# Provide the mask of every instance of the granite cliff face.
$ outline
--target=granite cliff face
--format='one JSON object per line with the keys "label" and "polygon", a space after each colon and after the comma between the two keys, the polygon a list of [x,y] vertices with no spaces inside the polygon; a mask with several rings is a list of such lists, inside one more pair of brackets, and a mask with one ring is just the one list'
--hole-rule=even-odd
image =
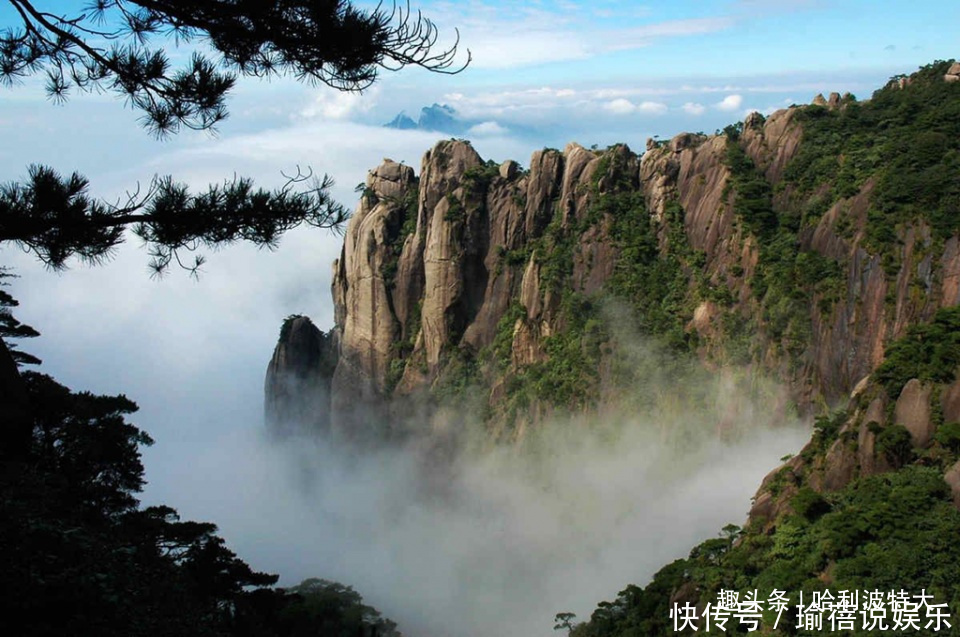
{"label": "granite cliff face", "polygon": [[[267,399],[279,424],[286,418],[344,437],[390,437],[395,423],[425,425],[435,443],[468,419],[482,421],[490,440],[522,442],[528,429],[560,414],[610,414],[617,406],[648,411],[659,397],[642,394],[645,374],[667,379],[677,402],[698,400],[696,382],[669,374],[679,360],[734,388],[738,378],[774,378],[790,395],[765,402],[775,421],[792,404],[815,422],[807,447],[765,477],[739,539],[711,540],[693,551],[683,568],[665,567],[647,592],[634,588],[616,607],[667,617],[668,603],[710,600],[720,567],[735,581],[784,562],[781,546],[822,547],[818,540],[797,541],[823,520],[847,529],[886,524],[941,524],[960,507],[960,91],[960,64],[935,62],[912,75],[895,77],[867,101],[836,93],[765,116],[754,114],[714,135],[681,134],[666,142],[648,141],[642,156],[621,144],[600,151],[576,145],[534,152],[526,170],[515,161],[485,162],[466,140],[439,141],[424,157],[419,171],[387,160],[370,173],[334,269],[335,326],[327,336],[299,323],[282,334],[268,374]],[[849,555],[839,550],[789,567],[811,582],[828,583],[857,571],[839,564],[871,541],[884,559],[908,554],[889,544],[902,538],[879,534],[850,539]],[[736,387],[716,414],[718,437],[740,419]],[[883,506],[891,497],[930,492],[909,516]],[[858,501],[863,493],[885,493],[873,502]],[[289,374],[298,380],[293,388],[280,380]],[[724,565],[723,552],[738,556]]]}
{"label": "granite cliff face", "polygon": [[[333,265],[336,365],[314,373],[331,387],[321,401],[331,427],[341,432],[381,426],[385,415],[410,410],[411,400],[472,394],[496,436],[515,437],[551,410],[593,410],[610,397],[618,341],[604,321],[602,305],[611,298],[627,306],[643,336],[667,342],[672,351],[693,353],[708,367],[745,366],[785,382],[795,403],[808,412],[840,402],[883,361],[885,346],[915,324],[930,320],[938,308],[960,303],[960,249],[955,231],[947,236],[921,215],[899,219],[878,240],[876,190],[890,189],[881,171],[867,167],[840,188],[844,157],[815,158],[824,121],[844,122],[865,109],[851,96],[834,94],[811,105],[782,109],[765,118],[756,113],[718,135],[682,134],[667,142],[649,142],[641,157],[623,144],[595,151],[576,144],[534,152],[525,171],[516,162],[486,163],[465,140],[441,141],[423,157],[420,172],[388,160],[369,173],[364,193],[348,227],[341,256]],[[279,344],[270,372],[275,379],[284,365],[277,357],[298,347],[291,334]],[[874,101],[917,90],[918,81],[889,84]],[[820,161],[837,161],[835,172],[815,172]],[[869,436],[861,432],[860,455],[869,455]],[[268,383],[268,402],[285,401]],[[922,423],[914,425],[918,438],[930,435]],[[953,90],[942,72],[935,80]]]}

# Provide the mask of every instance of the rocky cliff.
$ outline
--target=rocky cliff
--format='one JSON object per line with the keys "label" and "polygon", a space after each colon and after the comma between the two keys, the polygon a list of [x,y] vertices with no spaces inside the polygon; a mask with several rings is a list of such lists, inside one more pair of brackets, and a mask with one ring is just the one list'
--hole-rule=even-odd
{"label": "rocky cliff", "polygon": [[[514,160],[496,164],[482,159],[466,140],[441,141],[424,156],[419,172],[389,160],[369,173],[362,198],[348,226],[341,258],[334,263],[335,339],[339,349],[331,384],[330,415],[335,429],[360,428],[411,396],[449,396],[467,388],[482,395],[493,431],[513,435],[551,409],[592,409],[613,393],[615,380],[603,372],[616,357],[617,340],[603,312],[612,300],[626,306],[638,332],[681,354],[689,351],[711,366],[745,365],[775,375],[790,387],[794,401],[808,411],[839,402],[882,361],[885,345],[944,306],[960,302],[960,246],[950,216],[952,191],[942,194],[946,210],[939,218],[897,200],[895,163],[905,143],[920,162],[951,140],[917,139],[911,128],[918,115],[891,123],[876,141],[867,138],[878,119],[905,105],[921,111],[955,103],[958,84],[945,81],[952,66],[885,86],[868,103],[836,94],[764,116],[756,114],[716,135],[682,134],[665,143],[650,142],[641,157],[623,144],[597,151],[576,144],[534,152],[525,171]],[[914,162],[915,186],[937,176]]]}
{"label": "rocky cliff", "polygon": [[337,350],[333,333],[325,334],[315,326],[307,316],[293,315],[286,319],[281,328],[279,340],[267,370],[265,382],[265,420],[271,433],[281,437],[324,430],[329,428],[330,379],[337,364]]}
{"label": "rocky cliff", "polygon": [[[334,432],[376,434],[413,413],[436,430],[460,423],[467,408],[485,423],[492,439],[522,440],[526,428],[556,413],[588,412],[626,401],[643,410],[652,397],[635,395],[645,374],[668,374],[676,361],[689,360],[717,375],[735,369],[779,380],[801,412],[818,415],[808,447],[765,478],[740,541],[713,540],[696,549],[682,567],[663,569],[652,588],[615,601],[614,607],[643,609],[683,599],[703,603],[723,576],[749,584],[764,568],[785,569],[787,549],[796,555],[796,582],[829,582],[856,574],[855,548],[874,542],[895,571],[902,551],[895,532],[839,538],[837,529],[868,528],[864,512],[887,500],[896,503],[869,515],[893,528],[916,515],[931,525],[960,525],[942,501],[960,502],[960,128],[960,64],[934,62],[911,76],[897,76],[866,101],[835,93],[764,117],[756,113],[714,135],[681,134],[666,142],[649,141],[642,156],[622,144],[599,150],[576,145],[534,152],[526,170],[514,161],[485,162],[465,140],[441,141],[424,156],[419,172],[388,160],[370,173],[334,269],[335,326],[326,341],[335,345],[335,364],[311,373],[331,390],[320,402]],[[279,353],[299,349],[290,333],[278,345],[271,374],[285,373]],[[653,362],[638,366],[628,352],[638,339],[648,345]],[[582,634],[618,634],[619,629],[599,630],[591,622]],[[285,401],[268,386],[268,400]],[[670,631],[649,625],[649,635]]]}

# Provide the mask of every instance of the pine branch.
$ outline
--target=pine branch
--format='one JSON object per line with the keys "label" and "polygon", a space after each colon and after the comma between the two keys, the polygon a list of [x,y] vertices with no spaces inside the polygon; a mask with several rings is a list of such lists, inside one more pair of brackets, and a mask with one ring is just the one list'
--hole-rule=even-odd
{"label": "pine branch", "polygon": [[282,233],[304,224],[319,228],[338,230],[348,217],[348,211],[331,199],[329,191],[334,181],[328,176],[319,179],[298,169],[283,187],[272,191],[255,187],[249,178],[237,177],[196,194],[170,177],[155,177],[146,193],[131,192],[123,204],[109,204],[89,197],[87,179],[75,173],[66,178],[47,167],[31,165],[27,182],[0,185],[0,241],[14,242],[34,254],[50,268],[63,269],[70,257],[75,256],[87,262],[98,263],[110,257],[117,246],[123,242],[123,231],[129,227],[147,245],[154,273],[162,273],[174,262],[195,275],[203,262],[203,256],[195,257],[193,265],[188,265],[181,259],[181,251],[193,252],[202,246],[210,248],[242,240],[264,247],[275,248]]}

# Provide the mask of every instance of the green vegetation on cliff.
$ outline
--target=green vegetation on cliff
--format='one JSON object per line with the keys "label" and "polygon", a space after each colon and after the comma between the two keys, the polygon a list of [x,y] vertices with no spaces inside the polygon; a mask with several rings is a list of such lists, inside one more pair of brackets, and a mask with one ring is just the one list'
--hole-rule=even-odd
{"label": "green vegetation on cliff", "polygon": [[[537,400],[561,409],[581,410],[594,405],[605,389],[604,382],[627,383],[635,378],[602,378],[600,371],[618,350],[605,309],[612,304],[628,309],[631,335],[652,337],[669,345],[671,356],[690,353],[696,342],[684,328],[693,307],[689,279],[695,257],[684,232],[682,208],[674,200],[667,205],[667,248],[660,250],[658,235],[661,225],[647,212],[643,195],[628,167],[625,150],[615,145],[601,154],[590,188],[591,203],[583,213],[566,219],[557,211],[542,237],[528,248],[541,267],[541,292],[559,297],[557,324],[560,328],[542,340],[543,360],[509,371],[510,404]],[[574,278],[578,262],[589,268],[583,239],[591,229],[598,230],[600,239],[616,252],[614,271],[601,289],[590,294],[580,292]],[[493,348],[501,362],[509,350],[516,321],[524,314],[521,306],[517,313],[509,312],[501,321]]]}
{"label": "green vegetation on cliff", "polygon": [[[645,588],[629,586],[612,602],[601,603],[589,621],[573,629],[574,637],[634,637],[676,634],[669,612],[674,601],[693,603],[702,609],[708,601],[715,603],[720,589],[743,592],[757,590],[759,599],[768,600],[774,590],[784,591],[792,606],[783,614],[777,631],[765,634],[814,635],[823,632],[797,629],[795,608],[802,590],[807,601],[814,591],[905,590],[914,595],[923,590],[954,610],[960,602],[960,585],[956,577],[956,566],[960,561],[960,545],[952,539],[960,536],[960,513],[951,503],[950,492],[937,469],[910,465],[902,470],[854,481],[841,491],[823,495],[804,487],[792,498],[792,512],[783,516],[769,533],[758,527],[706,541],[693,549],[689,556],[662,568]],[[762,625],[771,629],[777,613],[764,613]],[[937,634],[959,635],[958,622],[952,617],[953,628]],[[853,630],[846,635],[875,635],[877,631]],[[736,618],[728,626],[738,632]],[[925,634],[921,630],[906,634]]]}
{"label": "green vegetation on cliff", "polygon": [[898,340],[889,347],[884,361],[874,373],[874,378],[886,388],[889,398],[896,399],[907,382],[913,378],[928,382],[946,382],[952,380],[960,364],[960,306],[940,309],[930,323],[911,326],[904,338]]}
{"label": "green vegetation on cliff", "polygon": [[755,297],[761,304],[765,335],[783,348],[793,364],[797,364],[801,355],[809,344],[812,333],[811,303],[817,298],[821,312],[827,313],[839,296],[843,280],[840,265],[812,250],[801,248],[799,219],[788,212],[774,212],[772,187],[740,146],[740,127],[728,127],[726,161],[731,177],[728,187],[734,195],[734,211],[744,228],[758,239],[759,257],[755,273],[750,283]]}
{"label": "green vegetation on cliff", "polygon": [[644,206],[642,192],[602,197],[597,207],[612,218],[610,235],[619,252],[614,271],[606,287],[609,295],[626,303],[634,313],[639,333],[661,338],[672,348],[680,352],[692,351],[696,343],[692,335],[685,330],[685,324],[692,312],[694,304],[690,287],[691,274],[699,274],[697,258],[688,243],[684,227],[684,211],[678,202],[672,200],[666,204],[665,219],[667,235],[667,248],[661,253],[658,240],[658,225],[651,217]]}
{"label": "green vegetation on cliff", "polygon": [[812,105],[798,109],[797,118],[803,129],[803,141],[785,173],[781,189],[792,189],[790,200],[798,206],[816,192],[821,205],[816,212],[823,213],[837,198],[854,196],[870,179],[875,183],[866,225],[865,247],[875,254],[884,255],[891,268],[896,260],[896,232],[903,224],[921,221],[929,224],[937,240],[944,241],[960,229],[960,182],[955,178],[960,170],[960,83],[943,81],[944,74],[950,66],[951,61],[938,61],[924,67],[909,77],[898,76],[863,103],[848,99],[835,109]]}
{"label": "green vegetation on cliff", "polygon": [[[876,437],[874,456],[887,464],[887,472],[855,478],[837,491],[827,492],[813,477],[835,441],[852,435],[843,431],[855,412],[865,406],[867,391],[847,409],[817,420],[812,440],[801,455],[803,463],[793,468],[786,466],[769,479],[762,491],[781,503],[770,518],[757,511],[746,528],[700,544],[688,556],[661,569],[646,587],[629,586],[612,602],[602,602],[590,618],[571,632],[576,637],[676,635],[669,613],[673,603],[690,603],[702,610],[708,602],[715,603],[720,590],[757,591],[764,601],[776,590],[784,591],[795,606],[802,591],[807,599],[815,591],[905,590],[912,595],[925,591],[949,606],[953,627],[938,634],[960,635],[960,621],[954,621],[960,605],[960,584],[956,577],[960,556],[960,514],[943,474],[958,460],[960,423],[940,424],[932,444],[925,449],[915,449],[910,433],[902,424],[868,425]],[[909,378],[920,377],[935,383],[952,382],[960,362],[956,357],[959,307],[941,309],[930,324],[915,327],[888,347],[886,361],[878,370],[873,380],[895,397]],[[797,627],[794,606],[772,634],[799,635],[820,634]],[[880,632],[858,629],[844,634],[871,636]],[[766,613],[763,624],[772,627],[774,615]],[[936,386],[936,404],[941,386]]]}
{"label": "green vegetation on cliff", "polygon": [[[482,223],[505,210],[474,214],[493,201],[514,201],[532,188],[530,181],[515,191],[491,192],[500,168],[489,160],[464,171],[457,194],[434,193],[447,203],[446,218],[457,223],[453,232],[467,291],[449,312],[456,325],[444,347],[439,371],[409,357],[415,349],[416,325],[403,326],[403,340],[393,345],[386,387],[391,392],[412,363],[435,391],[451,398],[474,389],[506,399],[488,413],[501,411],[501,406],[545,404],[560,410],[581,410],[592,406],[617,383],[618,342],[605,313],[617,307],[619,322],[644,339],[667,345],[673,354],[700,356],[720,364],[752,364],[789,382],[806,382],[803,401],[835,400],[870,370],[860,354],[847,365],[823,355],[824,344],[835,345],[847,324],[867,310],[863,294],[873,262],[857,255],[856,244],[881,257],[889,273],[899,272],[906,224],[929,223],[933,241],[914,245],[905,317],[928,316],[938,299],[937,265],[916,269],[920,259],[936,257],[960,218],[960,191],[956,178],[960,148],[960,83],[942,81],[948,62],[935,62],[909,78],[898,78],[863,103],[848,95],[827,105],[797,106],[781,120],[797,148],[785,166],[769,170],[775,148],[758,149],[758,135],[777,134],[777,125],[761,134],[762,116],[725,128],[726,148],[699,137],[650,150],[656,180],[642,184],[638,158],[621,144],[564,158],[554,150],[540,157],[544,172],[536,183],[545,196],[520,224],[509,216],[510,245],[494,248],[495,264],[483,262],[489,232]],[[392,298],[399,255],[414,214],[410,206],[390,218],[388,256],[380,269]],[[510,309],[502,317],[483,315],[482,338],[496,341],[468,347],[458,342],[490,294],[510,296],[492,305]],[[681,200],[708,222],[726,224],[726,213],[732,212],[736,221],[703,251],[693,249],[713,228],[688,229]],[[532,259],[539,287],[536,316],[527,317],[519,304],[520,284]],[[716,212],[704,211],[706,174],[730,171]],[[679,158],[692,151],[700,173],[678,180]],[[839,215],[817,234],[813,231],[827,210],[839,201]],[[865,351],[870,330],[851,327],[859,352]],[[887,282],[887,299],[897,298],[901,287]],[[446,154],[438,152],[437,166],[446,166]],[[657,202],[658,211],[647,210],[647,198]],[[871,316],[871,320],[887,322],[892,316]],[[848,277],[859,270],[860,285]],[[825,367],[835,362],[835,378]],[[856,206],[848,199],[861,193]],[[418,311],[406,318],[413,325]]]}

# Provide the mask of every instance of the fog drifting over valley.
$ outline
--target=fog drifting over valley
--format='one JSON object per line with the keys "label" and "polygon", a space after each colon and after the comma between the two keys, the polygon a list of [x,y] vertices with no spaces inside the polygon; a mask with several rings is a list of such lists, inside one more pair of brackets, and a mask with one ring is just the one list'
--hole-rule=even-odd
{"label": "fog drifting over valley", "polygon": [[[774,388],[742,395],[716,375],[711,409],[695,409],[669,399],[674,387],[661,380],[664,413],[609,414],[590,422],[554,422],[528,435],[522,447],[495,448],[478,442],[477,423],[457,417],[448,423],[467,432],[452,467],[430,465],[419,446],[359,455],[315,441],[268,442],[262,419],[263,376],[283,316],[298,310],[313,315],[322,327],[329,327],[329,296],[323,281],[340,240],[299,230],[287,237],[278,255],[239,245],[214,255],[200,283],[175,274],[157,283],[146,278],[143,252],[128,244],[108,266],[51,274],[14,250],[6,253],[21,276],[10,290],[22,303],[16,315],[44,333],[22,347],[47,360],[41,369],[73,388],[130,395],[142,408],[132,419],[158,441],[143,454],[149,483],[143,501],[175,506],[184,518],[215,522],[233,550],[256,569],[281,574],[281,585],[292,585],[307,577],[322,577],[351,585],[410,637],[501,635],[507,637],[553,635],[553,614],[570,610],[585,620],[598,601],[611,599],[629,583],[644,585],[655,571],[730,523],[742,524],[759,481],[784,454],[798,452],[810,430],[776,415]],[[736,414],[735,440],[718,441],[718,422],[731,414]],[[630,354],[637,365],[645,365],[646,350],[638,345]]]}
{"label": "fog drifting over valley", "polygon": [[[643,584],[657,570],[730,523],[741,524],[760,480],[783,454],[797,451],[810,433],[801,426],[784,424],[775,429],[745,427],[736,443],[716,439],[715,415],[678,410],[659,423],[639,413],[622,421],[554,422],[529,435],[522,446],[465,445],[448,466],[414,443],[407,447],[359,453],[317,440],[301,439],[272,444],[253,427],[203,457],[203,464],[174,478],[183,482],[174,490],[204,503],[196,508],[216,521],[241,554],[282,574],[284,585],[314,575],[351,584],[410,636],[548,636],[555,612],[571,610],[585,619],[599,600],[612,598],[629,583]],[[700,433],[701,439],[681,445],[663,432],[674,424]]]}
{"label": "fog drifting over valley", "polygon": [[[276,446],[266,443],[262,418],[264,372],[284,316],[304,312],[325,330],[331,326],[330,264],[339,254],[339,236],[300,228],[286,235],[275,253],[239,244],[211,254],[198,283],[177,270],[161,281],[149,280],[146,255],[133,238],[105,266],[51,273],[13,246],[4,246],[0,255],[20,276],[8,290],[22,303],[15,315],[43,334],[21,346],[46,361],[40,369],[76,390],[129,395],[142,409],[131,419],[158,441],[143,453],[148,483],[144,503],[167,503],[185,518],[215,522],[233,550],[256,569],[280,574],[282,586],[315,576],[351,585],[410,637],[501,635],[505,637],[553,636],[553,614],[570,610],[585,620],[600,599],[610,600],[629,583],[644,585],[653,573],[729,523],[742,524],[759,481],[785,453],[795,453],[810,434],[803,426],[782,422],[775,431],[760,425],[773,420],[773,393],[757,401],[718,389],[718,396],[740,403],[740,439],[720,443],[715,432],[722,413],[676,410],[664,415],[637,413],[585,423],[553,423],[529,438],[523,449],[489,449],[469,436],[453,470],[437,478],[417,447],[358,456],[314,442]],[[325,162],[313,168],[338,175],[337,198],[353,202],[352,185],[386,155],[419,167],[419,157],[436,139],[425,132],[377,132],[349,123],[336,128],[237,137],[197,148],[187,143],[136,167],[89,175],[103,197],[155,171],[178,173],[195,185],[222,178],[226,162],[272,186],[280,182],[276,170],[309,161],[323,147]],[[533,149],[509,138],[476,143],[484,158],[527,157]],[[681,426],[696,434],[697,445],[680,449],[662,433]]]}
{"label": "fog drifting over valley", "polygon": [[[11,243],[0,244],[0,264],[19,276],[5,289],[21,302],[13,314],[42,333],[17,345],[45,361],[39,369],[75,391],[126,395],[141,406],[130,419],[157,441],[142,453],[148,482],[142,503],[171,505],[186,519],[214,522],[232,550],[256,570],[280,574],[283,587],[314,576],[350,585],[410,637],[553,637],[553,616],[567,610],[585,621],[600,600],[612,600],[627,584],[645,585],[655,571],[731,524],[743,524],[760,479],[809,439],[810,427],[783,413],[779,389],[729,373],[661,379],[648,342],[627,334],[627,355],[660,400],[658,410],[625,407],[575,421],[553,420],[528,433],[520,446],[493,446],[469,406],[453,405],[443,431],[456,433],[450,458],[438,457],[423,442],[362,453],[313,438],[271,442],[263,422],[263,377],[285,316],[305,313],[323,330],[332,328],[331,262],[340,255],[341,238],[329,232],[300,227],[284,235],[275,253],[240,243],[212,252],[198,282],[176,269],[158,282],[149,278],[148,255],[132,236],[106,264],[53,273]],[[159,173],[198,189],[240,175],[275,189],[300,167],[335,177],[334,198],[352,208],[358,198],[353,188],[386,157],[413,166],[419,175],[422,154],[453,133],[382,128],[401,111],[416,117],[422,107],[445,103],[473,125],[466,133],[483,159],[514,159],[527,166],[533,151],[575,141],[587,146],[625,142],[638,153],[649,137],[718,130],[755,110],[766,113],[837,90],[866,98],[891,76],[956,53],[956,36],[946,3],[885,3],[882,11],[859,3],[735,0],[703,3],[417,3],[448,37],[456,28],[476,56],[471,70],[452,77],[412,69],[383,75],[368,92],[346,94],[285,79],[238,82],[217,135],[186,131],[160,143],[138,127],[138,115],[111,94],[74,94],[62,108],[48,103],[42,74],[3,90],[0,106],[0,183],[21,181],[33,162],[89,177],[92,195],[115,203]],[[703,389],[696,404],[679,396],[683,383]]]}

